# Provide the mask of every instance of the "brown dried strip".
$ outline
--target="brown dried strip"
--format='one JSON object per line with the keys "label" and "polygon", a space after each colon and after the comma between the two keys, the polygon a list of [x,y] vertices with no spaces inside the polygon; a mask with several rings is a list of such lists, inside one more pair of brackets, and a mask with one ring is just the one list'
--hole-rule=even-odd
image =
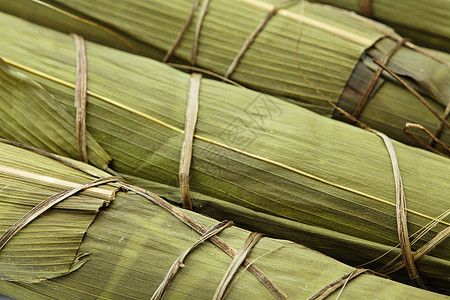
{"label": "brown dried strip", "polygon": [[199,16],[197,20],[194,35],[193,45],[192,47],[190,63],[191,66],[195,66],[196,62],[199,38],[202,24],[208,8],[210,0],[204,0],[202,4],[202,5]]}
{"label": "brown dried strip", "polygon": [[[433,228],[437,225],[438,225],[440,221],[447,217],[450,213],[450,209],[449,209],[436,218],[432,221],[431,221],[423,227],[410,236],[410,239],[415,236],[415,237],[411,243],[411,245],[415,244],[418,241]],[[390,268],[402,255],[401,252],[400,254],[393,258],[383,266],[378,269],[377,272],[383,273],[384,272]],[[387,252],[376,259],[371,261],[372,262],[377,260],[390,252],[400,246],[400,244],[397,244],[397,245]],[[418,260],[415,257],[416,253],[417,252],[413,253],[414,260]],[[400,262],[403,268],[404,264]]]}
{"label": "brown dried strip", "polygon": [[397,157],[392,143],[389,138],[384,134],[375,130],[370,130],[379,136],[383,141],[386,147],[390,157],[394,177],[396,197],[396,211],[397,227],[401,251],[405,265],[411,279],[419,286],[425,288],[415,265],[411,249],[407,225],[406,204],[401,175]]}
{"label": "brown dried strip", "polygon": [[192,73],[189,82],[187,105],[186,108],[184,133],[180,156],[179,177],[180,187],[182,194],[184,208],[192,210],[192,206],[189,189],[189,176],[192,157],[193,145],[193,140],[198,114],[198,100],[202,75],[197,73]]}
{"label": "brown dried strip", "polygon": [[162,299],[164,293],[168,288],[170,284],[173,280],[176,274],[180,268],[184,266],[184,260],[191,250],[211,237],[219,233],[226,228],[231,227],[234,223],[231,221],[225,220],[215,225],[204,233],[196,242],[178,257],[169,270],[169,271],[160,285],[153,295],[151,299],[156,300]]}
{"label": "brown dried strip", "polygon": [[[434,135],[438,138],[439,138],[441,133],[442,133],[444,127],[444,123],[442,122],[441,121],[438,127],[435,131]],[[450,114],[450,100],[449,103],[447,105],[443,115],[443,119],[447,120]],[[432,139],[429,144],[429,145],[433,147],[434,146],[436,141],[433,139]]]}
{"label": "brown dried strip", "polygon": [[[450,236],[450,226],[449,226],[437,234],[434,238],[429,241],[415,252],[413,254],[413,258],[415,261],[418,260],[424,256],[432,250],[440,243]],[[389,274],[399,270],[404,267],[404,262],[402,261],[395,264],[385,271],[386,274]]]}
{"label": "brown dried strip", "polygon": [[235,256],[233,260],[221,281],[218,286],[214,295],[212,299],[215,300],[219,300],[223,299],[224,294],[229,284],[235,275],[238,269],[251,251],[258,241],[262,238],[263,234],[255,232],[252,232],[247,238],[242,247]]}
{"label": "brown dried strip", "polygon": [[[355,110],[353,113],[353,117],[357,118],[359,117],[369,98],[369,97],[373,90],[375,86],[377,81],[383,70],[380,66],[375,72],[370,82],[368,87],[364,93]],[[397,52],[400,47],[406,42],[406,39],[400,39],[402,40],[398,41],[396,45],[388,52],[385,55],[380,62],[381,64],[385,65],[389,60],[395,52]]]}
{"label": "brown dried strip", "polygon": [[272,17],[274,15],[278,12],[278,10],[291,4],[299,1],[297,0],[285,0],[275,5],[272,9],[250,35],[241,48],[226,72],[224,76],[229,78],[235,70],[239,64],[245,53],[258,35],[264,28]]}
{"label": "brown dried strip", "polygon": [[364,273],[368,272],[373,273],[373,272],[367,269],[357,269],[342,277],[338,280],[328,285],[312,296],[312,297],[308,298],[308,300],[320,300],[325,299],[339,288],[344,285],[345,285],[351,280]]}
{"label": "brown dried strip", "polygon": [[3,143],[11,145],[31,151],[52,159],[53,159],[64,164],[65,165],[73,168],[83,172],[94,177],[98,178],[103,177],[98,174],[90,170],[81,167],[64,158],[59,156],[40,149],[17,142],[8,140],[1,138],[0,137],[0,142]]}
{"label": "brown dried strip", "polygon": [[[422,227],[414,233],[410,235],[410,239],[415,237],[411,243],[411,245],[415,244],[418,241],[427,233],[433,228],[437,225],[445,218],[450,214],[450,209],[449,209]],[[397,245],[376,258],[366,263],[356,266],[357,267],[362,267],[370,264],[377,261],[391,252],[400,246],[398,243]],[[383,266],[375,270],[380,273],[384,273],[382,271],[388,268],[398,259],[403,255],[401,253],[395,257],[388,262]]]}
{"label": "brown dried strip", "polygon": [[423,131],[433,140],[438,143],[445,149],[450,153],[450,148],[447,146],[438,138],[422,125],[408,122],[404,125],[403,129],[403,133],[404,133],[420,144],[424,148],[442,156],[449,158],[450,158],[450,157],[432,147],[432,146],[424,142],[408,131],[408,128],[415,128],[419,129]]}
{"label": "brown dried strip", "polygon": [[171,63],[166,63],[169,65],[175,68],[181,69],[185,69],[202,73],[215,77],[233,85],[240,87],[244,87],[243,86],[236,82],[219,74],[213,72],[208,70],[192,66],[179,64]]}
{"label": "brown dried strip", "polygon": [[412,88],[403,80],[400,77],[385,66],[379,62],[374,59],[372,61],[382,68],[392,76],[400,83],[418,99],[442,122],[446,126],[450,128],[450,124],[444,119],[440,115],[419,93]]}
{"label": "brown dried strip", "polygon": [[194,0],[194,2],[190,13],[181,31],[168,51],[163,59],[163,62],[168,62],[171,57],[179,46],[180,45],[183,38],[193,19],[196,10],[199,2],[199,0]]}
{"label": "brown dried strip", "polygon": [[86,116],[87,94],[87,61],[85,47],[85,43],[84,38],[76,34],[71,34],[74,39],[76,47],[76,63],[77,67],[76,78],[75,97],[76,115],[77,142],[79,158],[82,161],[86,163],[88,162],[87,146],[86,129]]}
{"label": "brown dried strip", "polygon": [[105,178],[102,178],[86,184],[80,186],[74,189],[61,192],[48,198],[40,203],[34,207],[28,212],[12,226],[0,237],[0,250],[4,247],[9,240],[23,228],[43,213],[58,203],[81,191],[85,190],[89,188],[108,183],[113,182],[119,181],[121,179],[118,177],[109,177]]}
{"label": "brown dried strip", "polygon": [[[166,210],[182,222],[200,234],[204,234],[207,230],[204,226],[189,217],[182,211],[156,195],[139,187],[133,185],[126,182],[119,182],[124,189],[132,191],[140,195]],[[248,260],[244,260],[243,264],[259,281],[278,299],[288,299],[287,295],[266,276],[259,268],[252,264]],[[218,236],[214,236],[209,239],[212,242],[232,258],[236,255],[236,251],[222,239]]]}
{"label": "brown dried strip", "polygon": [[368,18],[372,18],[373,17],[372,8],[372,1],[370,0],[359,0],[359,4],[360,10],[362,15]]}

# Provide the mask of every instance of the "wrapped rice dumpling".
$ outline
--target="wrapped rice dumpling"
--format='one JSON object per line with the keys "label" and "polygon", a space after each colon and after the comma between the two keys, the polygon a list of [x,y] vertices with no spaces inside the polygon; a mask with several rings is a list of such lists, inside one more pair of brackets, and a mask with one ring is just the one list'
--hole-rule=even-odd
{"label": "wrapped rice dumpling", "polygon": [[[199,107],[190,174],[190,189],[205,196],[203,203],[211,203],[211,211],[220,211],[221,206],[234,213],[242,226],[291,238],[321,250],[334,257],[345,258],[354,265],[365,263],[376,258],[398,244],[396,220],[396,195],[391,162],[383,141],[376,134],[317,114],[298,106],[268,95],[208,79],[201,79],[199,89]],[[87,148],[90,163],[110,172],[119,172],[132,181],[136,177],[166,186],[179,187],[178,174],[190,75],[155,61],[88,42],[86,48],[88,65]],[[74,95],[76,77],[75,46],[72,37],[2,14],[0,36],[5,43],[0,44],[0,56],[4,61],[0,66],[0,117],[2,121],[0,136],[59,154],[77,158]],[[440,233],[448,231],[449,221],[445,214],[449,208],[450,166],[447,159],[429,152],[393,141],[393,146],[397,155],[406,197],[408,227],[412,234],[435,220],[433,226],[412,245],[413,251],[418,250]],[[449,286],[450,254],[450,240],[444,240],[416,263],[426,285],[444,291]],[[219,200],[213,204],[208,196]],[[283,230],[283,224],[293,231]]]}
{"label": "wrapped rice dumpling", "polygon": [[[157,196],[126,184],[124,191],[119,191],[117,181],[82,190],[50,208],[28,224],[9,240],[0,251],[0,292],[18,299],[157,299],[155,293],[173,264],[188,249],[200,239],[200,233],[192,228],[212,228],[219,223],[221,227],[185,255],[182,268],[174,275],[162,294],[167,299],[223,299],[221,295],[229,299],[308,299],[336,280],[346,287],[336,289],[332,297],[339,295],[341,299],[367,298],[380,299],[403,297],[410,299],[448,299],[444,296],[405,285],[366,272],[347,281],[346,276],[358,270],[298,244],[261,236],[216,220],[172,206]],[[0,196],[0,232],[5,232],[28,211],[48,197],[91,183],[98,178],[80,171],[80,167],[105,178],[110,175],[83,164],[72,162],[77,168],[69,167],[53,159],[0,142],[0,183],[3,187]],[[241,266],[228,285],[221,284],[222,280],[233,260],[227,253],[213,243],[227,245],[235,257],[249,237],[256,236],[256,244],[248,250],[244,263],[247,267]]]}
{"label": "wrapped rice dumpling", "polygon": [[[228,77],[248,87],[287,99],[322,114],[351,123],[355,121],[333,108],[330,102],[340,107],[368,126],[376,129],[399,141],[413,145],[432,149],[449,156],[450,132],[448,125],[450,90],[450,60],[440,59],[437,54],[428,55],[412,44],[403,40],[388,27],[364,18],[327,6],[301,1],[257,0],[218,0],[210,1],[202,22],[198,21],[206,1],[199,2],[190,26],[185,27],[195,1],[148,1],[144,2],[88,0],[68,1],[22,1],[0,1],[0,9],[66,32],[75,32],[93,40],[157,59],[163,59],[165,53],[173,53],[172,58],[164,57],[170,62],[191,62],[198,66]],[[406,82],[429,103],[429,109],[384,70],[378,80],[374,81],[373,89],[369,88],[379,67],[373,61],[380,61]],[[429,18],[425,16],[403,18],[393,11],[395,17],[435,31],[422,23],[425,19],[449,30],[450,26],[443,26],[439,20],[449,14],[447,9],[439,9],[440,4],[429,6],[443,13]],[[280,3],[280,9],[276,11],[245,51],[243,46],[275,5]],[[425,128],[440,139],[446,148],[434,141],[420,126]],[[187,29],[178,46],[173,47],[183,28]],[[199,28],[197,47],[194,47],[195,28]],[[417,138],[419,142],[403,132],[405,125],[408,132]],[[414,127],[407,123],[420,124]],[[235,68],[229,67],[236,61]]]}

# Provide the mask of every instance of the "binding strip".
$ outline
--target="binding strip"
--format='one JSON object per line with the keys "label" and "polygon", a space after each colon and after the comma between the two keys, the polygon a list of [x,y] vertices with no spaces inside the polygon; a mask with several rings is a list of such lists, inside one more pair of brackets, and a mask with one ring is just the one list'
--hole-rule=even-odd
{"label": "binding strip", "polygon": [[[443,230],[438,233],[434,238],[430,240],[416,251],[413,253],[413,257],[415,261],[420,259],[433,249],[443,241],[450,236],[450,226]],[[404,261],[400,261],[393,265],[384,272],[387,274],[389,274],[399,270],[405,266]]]}
{"label": "binding strip", "polygon": [[[357,105],[355,110],[352,115],[356,118],[360,118],[359,117],[369,98],[375,86],[377,81],[381,74],[383,70],[380,66],[375,72],[371,80],[369,85],[363,95],[361,99]],[[388,52],[387,52],[380,62],[381,64],[385,65],[389,60],[407,40],[408,39],[402,39],[397,42],[397,44]]]}
{"label": "binding strip", "polygon": [[179,177],[180,187],[182,194],[184,208],[192,210],[192,206],[189,189],[189,176],[192,157],[193,145],[193,140],[198,114],[198,100],[202,75],[197,73],[192,73],[189,82],[187,105],[186,108],[184,133],[180,156]]}
{"label": "binding strip", "polygon": [[[144,189],[137,187],[125,182],[119,182],[124,189],[132,191],[140,195],[166,210],[174,216],[180,221],[199,233],[204,234],[207,230],[204,226],[188,216],[180,209],[170,204],[158,196]],[[288,299],[288,296],[257,267],[248,260],[244,258],[243,264],[272,294],[277,299]],[[231,257],[234,258],[237,253],[231,246],[218,236],[211,236],[210,241]]]}
{"label": "binding strip", "polygon": [[362,15],[368,18],[372,18],[373,16],[372,1],[370,0],[359,0],[359,7]]}
{"label": "binding strip", "polygon": [[71,34],[74,38],[76,49],[76,60],[77,70],[76,75],[75,98],[75,104],[77,113],[76,118],[77,138],[78,154],[80,160],[86,163],[88,162],[87,146],[86,129],[86,116],[87,94],[87,62],[84,37],[76,34]]}
{"label": "binding strip", "polygon": [[[440,135],[442,132],[445,124],[442,122],[441,121],[438,127],[435,131],[434,136],[436,136],[438,139],[440,136]],[[447,105],[443,115],[443,119],[447,120],[450,114],[450,100],[449,103]],[[432,148],[434,146],[437,141],[433,139],[432,139],[429,144]]]}
{"label": "binding strip", "polygon": [[400,245],[404,263],[411,279],[421,288],[425,288],[415,265],[410,243],[407,225],[407,218],[406,203],[401,175],[397,157],[393,145],[389,138],[384,134],[375,130],[370,130],[381,138],[383,141],[390,157],[394,177],[396,197],[396,211],[397,227]]}
{"label": "binding strip", "polygon": [[195,28],[193,44],[191,54],[190,64],[191,66],[195,66],[197,54],[199,38],[202,24],[208,8],[210,0],[204,0],[202,4],[202,8],[201,9],[200,14],[196,23],[196,27]]}
{"label": "binding strip", "polygon": [[239,64],[245,53],[258,35],[264,28],[272,17],[277,13],[279,9],[283,8],[291,4],[299,2],[295,0],[285,0],[275,5],[273,8],[266,16],[250,35],[241,48],[226,72],[224,76],[227,78],[229,78],[235,70]]}
{"label": "binding strip", "polygon": [[[412,88],[403,80],[396,74],[389,69],[381,63],[373,59],[374,64],[375,63],[392,76],[426,106],[429,111],[440,121],[440,124],[437,130],[436,130],[439,135],[442,131],[444,126],[450,128],[450,125],[446,119],[450,113],[450,104],[448,104],[445,111],[443,116],[440,115],[417,91]],[[433,137],[430,132],[431,141],[429,144],[434,146],[436,141],[438,143],[438,136],[434,135],[437,139],[433,139]],[[424,142],[418,142],[422,145]],[[444,148],[449,149],[445,145]],[[424,147],[428,149],[427,145]],[[444,143],[440,143],[441,145]]]}
{"label": "binding strip", "polygon": [[418,99],[428,108],[430,112],[431,112],[446,126],[450,128],[450,124],[429,104],[417,91],[412,88],[403,80],[400,77],[385,66],[376,60],[374,58],[373,61],[375,63],[382,68],[392,76],[400,83]]}
{"label": "binding strip", "polygon": [[168,288],[170,284],[173,280],[179,269],[184,266],[183,262],[186,257],[194,248],[208,239],[213,236],[219,233],[223,230],[233,225],[232,221],[225,220],[215,225],[205,232],[195,243],[179,256],[177,260],[173,264],[169,270],[169,271],[160,285],[153,295],[151,299],[154,300],[161,300],[165,292]]}
{"label": "binding strip", "polygon": [[374,272],[367,269],[365,269],[359,268],[361,269],[356,269],[348,274],[345,275],[339,279],[332,283],[326,286],[318,292],[308,299],[309,300],[321,300],[325,299],[339,288],[342,286],[342,288],[339,294],[336,299],[339,298],[340,295],[342,291],[345,287],[349,281],[364,273],[370,273],[375,274]]}
{"label": "binding strip", "polygon": [[190,13],[181,31],[168,51],[163,59],[164,63],[168,62],[171,57],[179,46],[180,45],[183,38],[193,19],[196,10],[199,2],[199,0],[194,0],[194,2]]}
{"label": "binding strip", "polygon": [[404,125],[403,129],[403,133],[404,133],[420,144],[422,147],[435,153],[445,157],[450,158],[450,157],[432,147],[431,145],[424,142],[407,130],[410,128],[416,128],[421,130],[427,134],[434,141],[439,144],[450,154],[450,148],[446,145],[437,137],[433,134],[427,129],[423,126],[419,124],[411,123],[410,124],[409,122]]}
{"label": "binding strip", "polygon": [[215,293],[212,299],[215,300],[220,300],[224,298],[223,297],[228,286],[231,281],[239,268],[258,241],[262,238],[263,234],[255,232],[252,232],[247,238],[242,247],[239,251],[235,256],[233,260],[221,281],[217,288]]}

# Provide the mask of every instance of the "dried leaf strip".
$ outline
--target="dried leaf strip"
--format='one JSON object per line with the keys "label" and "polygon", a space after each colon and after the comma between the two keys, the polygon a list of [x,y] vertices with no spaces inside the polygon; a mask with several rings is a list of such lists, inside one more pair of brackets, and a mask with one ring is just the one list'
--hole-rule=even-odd
{"label": "dried leaf strip", "polygon": [[214,295],[212,299],[215,300],[220,300],[222,299],[229,284],[235,275],[238,269],[244,261],[257,242],[264,236],[260,233],[252,232],[248,237],[239,251],[235,256],[233,260],[221,281],[218,286]]}
{"label": "dried leaf strip", "polygon": [[190,13],[184,25],[183,26],[181,31],[175,40],[171,47],[167,52],[164,58],[163,57],[163,62],[168,62],[169,60],[181,43],[184,36],[192,21],[199,2],[199,0],[194,0],[194,2]]}
{"label": "dried leaf strip", "polygon": [[392,76],[400,83],[418,99],[427,107],[430,112],[434,115],[446,126],[450,128],[450,124],[441,116],[439,114],[418,92],[411,87],[403,80],[396,74],[389,69],[381,63],[375,60],[373,60],[373,61],[387,72]]}
{"label": "dried leaf strip", "polygon": [[[379,61],[373,60],[374,62],[375,63],[392,76],[401,84],[427,107],[427,108],[441,123],[438,128],[437,133],[439,133],[443,129],[440,127],[444,127],[444,125],[450,129],[450,125],[446,119],[450,113],[450,109],[448,104],[444,113],[444,117],[441,116],[419,93],[411,87],[403,80],[396,74]],[[429,144],[432,145],[432,143]]]}
{"label": "dried leaf strip", "polygon": [[446,145],[436,136],[423,126],[422,125],[408,122],[404,125],[403,132],[404,133],[410,137],[418,143],[424,148],[444,157],[450,158],[449,156],[439,151],[434,148],[429,144],[426,143],[421,140],[408,130],[410,128],[415,128],[420,130],[426,133],[431,139],[439,144],[449,153],[450,153],[450,148]]}
{"label": "dried leaf strip", "polygon": [[223,230],[233,225],[232,221],[225,220],[215,225],[208,230],[190,247],[178,257],[169,270],[167,274],[158,288],[153,295],[151,299],[156,300],[162,299],[165,292],[168,288],[170,284],[173,280],[179,269],[184,266],[184,260],[191,251],[196,247],[211,237],[219,233]]}
{"label": "dried leaf strip", "polygon": [[420,287],[425,288],[415,265],[410,243],[407,225],[407,218],[406,203],[401,175],[397,157],[391,141],[386,135],[377,131],[371,130],[382,139],[387,149],[391,162],[394,177],[396,197],[396,211],[397,227],[400,245],[404,263],[411,279]]}
{"label": "dried leaf strip", "polygon": [[[443,130],[445,124],[441,121],[439,125],[435,131],[434,136],[437,136],[435,137],[439,138]],[[447,120],[450,114],[450,101],[447,105],[445,110],[443,114],[443,119],[446,120]],[[432,139],[429,144],[432,148],[434,146],[436,142],[439,142],[436,140]]]}
{"label": "dried leaf strip", "polygon": [[76,78],[75,97],[76,115],[77,142],[79,158],[82,161],[86,163],[88,162],[87,146],[86,129],[86,116],[87,94],[87,62],[84,38],[76,34],[72,34],[75,42],[76,50],[76,63],[77,67]]}
{"label": "dried leaf strip", "polygon": [[183,200],[183,207],[192,210],[192,205],[189,190],[189,176],[192,157],[193,145],[193,141],[198,113],[198,100],[202,75],[197,73],[192,73],[189,82],[187,105],[186,108],[184,133],[180,156],[179,179]]}
{"label": "dried leaf strip", "polygon": [[264,28],[270,20],[278,11],[280,9],[294,3],[296,3],[299,1],[286,0],[279,3],[272,8],[266,16],[250,35],[245,42],[229,67],[224,76],[229,78],[235,70],[248,49],[259,34]]}
{"label": "dried leaf strip", "polygon": [[321,300],[325,299],[339,288],[346,285],[349,281],[364,273],[369,272],[373,273],[370,270],[366,269],[357,269],[345,275],[338,280],[326,286],[318,292],[308,299],[309,300]]}
{"label": "dried leaf strip", "polygon": [[190,64],[191,66],[195,66],[197,54],[199,39],[202,24],[208,8],[210,0],[204,0],[201,9],[200,14],[196,23],[196,25],[194,35],[194,39],[191,54]]}

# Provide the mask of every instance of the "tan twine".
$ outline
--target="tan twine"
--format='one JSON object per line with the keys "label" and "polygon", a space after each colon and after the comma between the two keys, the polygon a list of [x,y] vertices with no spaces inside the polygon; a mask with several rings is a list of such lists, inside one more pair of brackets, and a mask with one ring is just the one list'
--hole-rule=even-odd
{"label": "tan twine", "polygon": [[192,210],[192,204],[189,189],[189,177],[192,158],[193,146],[193,141],[198,114],[198,108],[200,85],[202,75],[197,73],[192,73],[189,81],[188,96],[185,117],[185,123],[183,139],[180,156],[179,175],[179,180],[180,188],[182,193],[183,205],[184,208]]}
{"label": "tan twine", "polygon": [[373,271],[366,269],[359,268],[361,269],[356,269],[353,271],[345,275],[339,279],[321,289],[321,290],[309,298],[307,299],[310,300],[321,300],[325,299],[330,295],[336,291],[341,287],[342,287],[341,291],[337,297],[338,299],[342,291],[348,283],[350,281],[360,275],[367,272],[371,273],[375,273]]}
{"label": "tan twine", "polygon": [[425,288],[415,265],[410,243],[407,225],[407,218],[406,203],[402,180],[397,157],[394,148],[390,139],[384,134],[375,130],[371,130],[383,140],[389,155],[392,167],[395,185],[396,199],[396,213],[397,227],[400,245],[404,263],[410,277],[416,284],[422,288]]}
{"label": "tan twine", "polygon": [[180,32],[170,48],[169,49],[163,59],[163,62],[167,63],[175,52],[181,43],[184,36],[192,21],[199,2],[199,0],[194,0],[193,5],[191,11]]}
{"label": "tan twine", "polygon": [[229,78],[236,69],[246,52],[259,34],[264,28],[273,16],[282,8],[286,7],[291,4],[299,2],[296,0],[285,0],[275,5],[273,8],[260,23],[251,34],[247,39],[235,57],[225,74],[224,77]]}
{"label": "tan twine", "polygon": [[178,257],[169,270],[167,274],[158,288],[154,293],[151,299],[154,300],[158,300],[162,299],[165,292],[169,287],[170,284],[173,280],[179,269],[184,266],[184,260],[191,251],[196,247],[211,237],[219,233],[223,230],[233,225],[232,221],[225,220],[217,224],[212,227],[203,234],[201,236],[197,241]]}
{"label": "tan twine", "polygon": [[87,62],[84,37],[76,34],[70,34],[73,36],[76,48],[76,64],[77,68],[76,75],[75,96],[76,116],[77,143],[79,159],[87,164],[88,161],[87,145],[86,130],[86,116],[87,94]]}
{"label": "tan twine", "polygon": [[263,234],[255,232],[252,232],[247,238],[243,245],[233,259],[233,260],[218,286],[212,299],[213,300],[219,300],[224,299],[224,295],[231,281],[235,276],[237,271],[258,241],[262,238]]}
{"label": "tan twine", "polygon": [[[433,134],[427,130],[423,130],[424,126],[418,125],[422,127],[408,125],[409,123],[405,124],[406,128],[416,127],[424,131],[430,136],[431,140],[428,144],[428,146],[425,146],[424,143],[410,133],[411,134],[406,134],[411,137],[426,149],[429,149],[437,143],[438,144],[443,145],[444,149],[448,151],[449,148],[439,139],[439,135],[442,131],[444,126],[450,129],[450,125],[446,119],[450,113],[450,103],[447,107],[442,117],[433,107],[432,107],[428,101],[419,94],[416,90],[409,86],[409,84],[388,68],[383,64],[373,59],[376,64],[393,77],[419,100],[440,122],[435,134]],[[432,151],[438,154],[449,157],[435,149]]]}

